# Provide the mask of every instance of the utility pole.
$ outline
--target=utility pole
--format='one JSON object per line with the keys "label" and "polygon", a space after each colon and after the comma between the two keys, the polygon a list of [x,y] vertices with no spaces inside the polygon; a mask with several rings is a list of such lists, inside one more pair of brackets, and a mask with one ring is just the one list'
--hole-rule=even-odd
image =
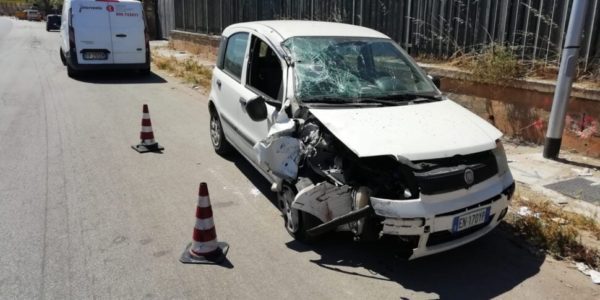
{"label": "utility pole", "polygon": [[576,71],[583,27],[585,22],[585,18],[588,7],[588,0],[574,0],[571,12],[567,33],[563,47],[559,72],[546,136],[543,155],[545,158],[556,159],[559,153],[561,145],[567,107],[573,81]]}

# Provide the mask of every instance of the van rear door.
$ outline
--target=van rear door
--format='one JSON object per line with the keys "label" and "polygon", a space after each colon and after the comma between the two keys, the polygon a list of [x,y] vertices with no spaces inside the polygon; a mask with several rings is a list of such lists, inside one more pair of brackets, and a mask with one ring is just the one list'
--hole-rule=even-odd
{"label": "van rear door", "polygon": [[110,17],[112,36],[112,40],[114,63],[119,64],[140,64],[146,62],[146,50],[145,27],[144,18],[142,10],[142,4],[139,2],[114,2],[114,12],[110,13]]}
{"label": "van rear door", "polygon": [[[77,60],[81,64],[110,64],[114,63],[112,52],[112,47],[109,10],[110,3],[95,1],[74,1],[71,10],[71,25],[74,31]],[[106,56],[102,56],[104,52]]]}

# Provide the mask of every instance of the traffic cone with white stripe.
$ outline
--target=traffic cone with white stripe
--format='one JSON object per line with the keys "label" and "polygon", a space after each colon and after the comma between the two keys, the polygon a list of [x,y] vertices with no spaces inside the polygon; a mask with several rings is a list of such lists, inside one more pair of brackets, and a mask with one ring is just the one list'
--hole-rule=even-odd
{"label": "traffic cone with white stripe", "polygon": [[141,142],[137,145],[131,147],[140,153],[151,152],[159,152],[165,149],[161,146],[155,141],[152,126],[147,103],[143,107],[142,129],[141,128],[140,136]]}
{"label": "traffic cone with white stripe", "polygon": [[196,209],[196,221],[193,233],[193,240],[185,249],[180,259],[181,263],[207,264],[220,263],[224,261],[229,247],[227,243],[217,241],[217,236],[214,224],[212,210],[207,185],[205,182],[200,184],[198,202]]}

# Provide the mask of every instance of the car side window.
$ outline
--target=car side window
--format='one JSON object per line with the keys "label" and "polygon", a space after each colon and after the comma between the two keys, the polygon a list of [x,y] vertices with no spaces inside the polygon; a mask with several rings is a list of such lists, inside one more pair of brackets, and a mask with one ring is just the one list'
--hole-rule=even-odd
{"label": "car side window", "polygon": [[246,48],[248,39],[248,33],[236,33],[228,38],[227,45],[225,52],[223,66],[223,70],[240,81],[241,77],[245,53]]}
{"label": "car side window", "polygon": [[247,85],[250,87],[255,89],[274,100],[282,100],[282,84],[283,70],[279,58],[271,47],[262,40],[254,36],[253,37],[250,51],[249,64],[247,74]]}

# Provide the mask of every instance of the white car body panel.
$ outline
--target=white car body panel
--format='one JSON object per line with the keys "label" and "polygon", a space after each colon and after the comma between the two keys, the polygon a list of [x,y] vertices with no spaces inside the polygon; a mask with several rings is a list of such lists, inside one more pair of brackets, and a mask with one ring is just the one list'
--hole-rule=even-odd
{"label": "white car body panel", "polygon": [[367,108],[327,109],[314,109],[310,110],[332,133],[359,157],[365,157],[385,155],[400,155],[412,161],[450,157],[456,155],[464,155],[492,149],[496,147],[495,140],[501,137],[502,133],[479,117],[452,101],[446,100],[437,102],[400,106]]}

